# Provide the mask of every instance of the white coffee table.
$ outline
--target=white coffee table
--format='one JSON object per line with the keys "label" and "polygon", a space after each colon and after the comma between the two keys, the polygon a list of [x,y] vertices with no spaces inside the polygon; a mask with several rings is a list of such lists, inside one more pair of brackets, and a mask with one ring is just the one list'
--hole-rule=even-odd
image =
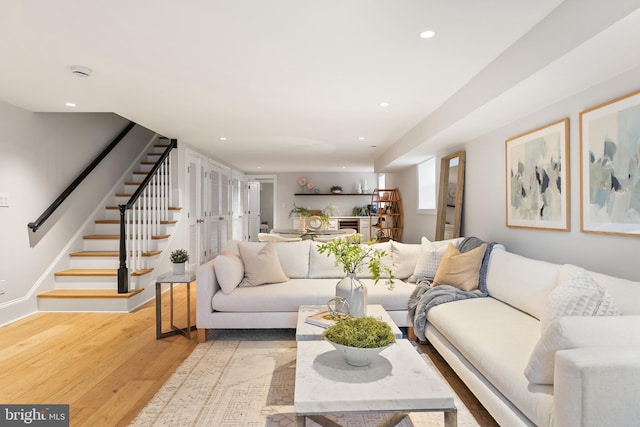
{"label": "white coffee table", "polygon": [[[303,305],[299,307],[296,330],[296,341],[323,340],[322,333],[324,332],[325,328],[305,322],[306,317],[313,314],[327,309],[327,305]],[[386,322],[390,325],[393,333],[396,339],[401,339],[403,335],[399,328],[395,324],[389,315],[381,305],[367,305],[367,315],[373,317],[377,318]]]}
{"label": "white coffee table", "polygon": [[334,413],[382,412],[402,413],[393,417],[392,425],[397,424],[410,412],[444,412],[445,427],[455,427],[457,423],[457,412],[452,393],[445,386],[444,382],[421,357],[408,340],[400,339],[395,344],[384,350],[366,367],[355,367],[348,365],[342,355],[327,341],[297,341],[297,354],[294,405],[298,426],[305,426],[305,418],[309,417],[322,424],[324,421],[322,415]]}

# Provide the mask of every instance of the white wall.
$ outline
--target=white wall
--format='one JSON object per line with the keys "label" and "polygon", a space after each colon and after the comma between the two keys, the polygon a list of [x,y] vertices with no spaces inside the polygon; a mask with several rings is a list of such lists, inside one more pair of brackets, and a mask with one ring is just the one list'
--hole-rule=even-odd
{"label": "white wall", "polygon": [[[295,204],[309,209],[322,209],[331,204],[336,207],[338,215],[351,216],[353,207],[371,204],[371,192],[375,187],[377,182],[375,173],[282,173],[277,175],[276,201],[275,228],[290,228],[292,223],[289,217],[289,213]],[[325,196],[295,196],[294,193],[301,193],[302,189],[297,183],[299,177],[304,177],[323,193],[328,193],[332,185],[342,185],[344,193],[356,193],[359,184],[365,180],[369,190],[369,194],[350,196],[329,195]]]}
{"label": "white wall", "polygon": [[149,141],[153,133],[141,127],[136,127],[130,137],[122,141],[102,163],[59,208],[37,233],[30,231],[26,224],[35,220],[112,139],[125,127],[128,121],[114,114],[64,113],[34,113],[0,102],[0,193],[10,193],[10,207],[0,207],[0,226],[2,241],[0,248],[0,286],[5,292],[0,298],[0,324],[31,313],[36,309],[35,298],[30,293],[62,250]]}
{"label": "white wall", "polygon": [[[639,281],[640,271],[638,264],[639,237],[603,235],[580,232],[579,112],[607,101],[640,89],[640,67],[559,102],[540,111],[464,144],[462,148],[466,150],[466,172],[463,213],[463,231],[465,236],[477,236],[485,240],[492,240],[505,244],[509,251],[533,258],[558,263],[570,263],[579,265],[587,269]],[[505,176],[505,139],[562,119],[570,117],[570,232],[510,228],[506,227]],[[416,193],[416,173],[414,165],[399,172],[386,174],[393,186],[398,187],[401,192],[405,209],[405,227],[403,242],[417,242],[422,235],[431,239],[435,228],[435,217],[417,214],[414,198]]]}

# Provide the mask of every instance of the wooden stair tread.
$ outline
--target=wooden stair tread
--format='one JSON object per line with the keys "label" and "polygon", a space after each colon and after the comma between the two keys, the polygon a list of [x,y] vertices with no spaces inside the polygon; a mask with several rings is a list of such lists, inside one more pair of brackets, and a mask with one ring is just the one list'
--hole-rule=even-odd
{"label": "wooden stair tread", "polygon": [[[118,219],[113,220],[107,219],[102,219],[100,220],[95,220],[96,225],[97,224],[120,224],[120,220]],[[176,224],[178,220],[163,220],[159,222],[163,225]],[[127,224],[139,224],[139,222],[127,222]]]}
{"label": "wooden stair tread", "polygon": [[114,289],[56,289],[38,294],[38,298],[130,298],[142,292],[145,289],[140,289],[130,290],[129,292],[120,294]]}
{"label": "wooden stair tread", "polygon": [[[69,255],[72,257],[119,257],[119,252],[115,251],[80,251],[78,252],[74,252]],[[142,257],[149,257],[161,254],[163,252],[159,250],[155,250],[151,251],[146,251],[142,252]]]}
{"label": "wooden stair tread", "polygon": [[[117,234],[113,235],[109,235],[106,234],[102,235],[87,235],[83,236],[83,239],[88,240],[119,240],[120,236]],[[168,238],[172,235],[169,234],[163,234],[159,235],[153,235],[151,236],[151,240],[160,240]]]}
{"label": "wooden stair tread", "polygon": [[[62,277],[117,277],[118,269],[69,269],[60,271],[54,273],[55,276]],[[150,268],[146,268],[131,273],[132,276],[141,276],[149,273],[154,270]]]}
{"label": "wooden stair tread", "polygon": [[139,163],[142,165],[155,165],[156,162],[147,161],[143,161]]}

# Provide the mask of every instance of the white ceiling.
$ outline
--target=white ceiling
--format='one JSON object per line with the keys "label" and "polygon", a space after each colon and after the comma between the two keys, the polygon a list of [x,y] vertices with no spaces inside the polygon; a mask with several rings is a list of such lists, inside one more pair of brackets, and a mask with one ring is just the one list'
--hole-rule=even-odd
{"label": "white ceiling", "polygon": [[[0,6],[0,99],[25,109],[40,112],[114,112],[184,144],[188,144],[240,170],[251,173],[314,171],[373,171],[374,161],[397,151],[396,157],[416,148],[416,142],[406,149],[399,149],[406,135],[444,106],[461,90],[555,9],[562,0],[454,0],[232,0],[149,1],[115,0],[3,0]],[[72,75],[69,68],[76,63],[93,69],[92,76],[84,79]],[[438,33],[433,39],[420,39],[419,33],[430,28]],[[73,110],[64,105],[69,101],[78,104]],[[540,90],[532,84],[531,93]]]}

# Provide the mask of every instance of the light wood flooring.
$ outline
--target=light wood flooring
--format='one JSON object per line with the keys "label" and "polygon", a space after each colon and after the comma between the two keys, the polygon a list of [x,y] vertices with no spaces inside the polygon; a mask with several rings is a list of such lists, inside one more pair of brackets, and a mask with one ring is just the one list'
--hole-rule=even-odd
{"label": "light wood flooring", "polygon": [[[191,341],[180,335],[159,340],[155,339],[155,302],[151,301],[132,313],[37,313],[0,329],[0,404],[70,404],[71,426],[126,426],[143,408],[168,378],[197,345],[194,332]],[[421,345],[424,352],[429,355],[482,427],[498,425],[430,345]],[[176,325],[186,325],[186,285],[177,286],[175,305]],[[192,322],[195,322],[195,285],[191,286]],[[163,319],[168,319],[168,297],[163,296]],[[163,330],[169,329],[166,321]]]}

